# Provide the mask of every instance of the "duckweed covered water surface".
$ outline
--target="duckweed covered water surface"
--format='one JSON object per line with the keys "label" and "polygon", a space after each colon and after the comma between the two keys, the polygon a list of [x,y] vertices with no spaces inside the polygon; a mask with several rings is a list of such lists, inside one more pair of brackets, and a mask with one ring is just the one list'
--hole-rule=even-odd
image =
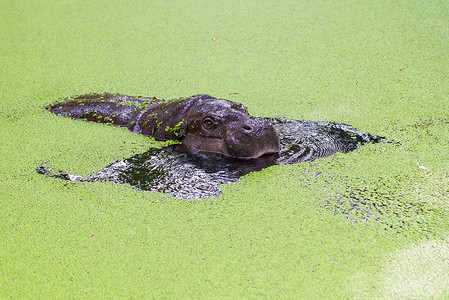
{"label": "duckweed covered water surface", "polygon": [[[1,296],[6,297],[181,297],[350,298],[445,297],[448,287],[444,265],[447,254],[448,218],[448,131],[447,97],[449,71],[448,4],[443,1],[310,2],[284,1],[273,7],[269,0],[256,3],[166,2],[69,2],[16,1],[0,3],[0,37],[2,44],[0,79],[0,157],[0,197],[2,204],[0,263]],[[101,182],[74,184],[47,178],[36,173],[34,168],[48,159],[56,167],[81,175],[93,174],[109,164],[160,146],[151,139],[119,129],[58,118],[41,109],[55,99],[91,92],[112,91],[171,99],[183,95],[208,93],[247,105],[251,115],[349,124],[362,131],[387,137],[396,143],[369,144],[346,154],[338,154],[309,163],[275,166],[242,177],[238,182],[220,186],[222,195],[198,200],[180,200],[164,194],[139,191],[128,186]]]}

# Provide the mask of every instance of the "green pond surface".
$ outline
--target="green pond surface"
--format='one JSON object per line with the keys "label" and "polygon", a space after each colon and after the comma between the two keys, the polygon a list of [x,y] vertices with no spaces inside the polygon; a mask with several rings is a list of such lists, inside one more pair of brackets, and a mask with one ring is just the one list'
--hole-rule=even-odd
{"label": "green pond surface", "polygon": [[[262,298],[275,299],[358,298],[415,299],[449,297],[449,1],[368,1],[364,0],[322,1],[21,1],[0,0],[0,298]],[[161,193],[141,191],[126,185],[107,183],[71,183],[37,174],[36,169],[40,164],[80,175],[93,174],[115,160],[122,160],[160,144],[151,139],[120,128],[61,118],[43,109],[45,105],[68,97],[93,92],[108,92],[170,99],[205,93],[245,104],[252,115],[345,123],[369,133],[387,137],[388,143],[366,145],[352,152],[300,164],[273,166],[221,187],[224,192],[218,197],[184,201]]]}

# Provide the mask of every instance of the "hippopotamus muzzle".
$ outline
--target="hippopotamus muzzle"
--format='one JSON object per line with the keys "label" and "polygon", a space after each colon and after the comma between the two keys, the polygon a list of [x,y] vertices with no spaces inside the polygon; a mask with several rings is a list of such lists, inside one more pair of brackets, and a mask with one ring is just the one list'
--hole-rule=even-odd
{"label": "hippopotamus muzzle", "polygon": [[242,122],[233,122],[228,125],[228,129],[223,139],[223,153],[227,156],[244,159],[255,158],[269,154],[278,153],[280,145],[278,136],[271,123],[265,119],[250,116]]}

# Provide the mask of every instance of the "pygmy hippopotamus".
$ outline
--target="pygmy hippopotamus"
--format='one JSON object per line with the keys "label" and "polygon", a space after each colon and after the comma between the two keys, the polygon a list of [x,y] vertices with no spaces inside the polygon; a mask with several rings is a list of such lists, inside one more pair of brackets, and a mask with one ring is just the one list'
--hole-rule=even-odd
{"label": "pygmy hippopotamus", "polygon": [[183,99],[165,101],[154,98],[125,96],[117,94],[93,94],[89,95],[83,95],[66,102],[54,104],[47,107],[53,113],[93,122],[106,123],[126,127],[131,131],[154,137],[157,140],[164,141],[168,140],[181,141],[179,149],[191,154],[218,154],[234,158],[249,159],[279,152],[280,146],[279,138],[272,124],[267,119],[250,116],[245,106],[223,99],[218,99],[209,95],[198,95]]}

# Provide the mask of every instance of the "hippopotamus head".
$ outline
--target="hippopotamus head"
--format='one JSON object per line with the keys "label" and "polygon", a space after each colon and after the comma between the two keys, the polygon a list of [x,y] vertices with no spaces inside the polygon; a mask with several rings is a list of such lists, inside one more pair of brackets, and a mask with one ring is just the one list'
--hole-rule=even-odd
{"label": "hippopotamus head", "polygon": [[230,157],[244,159],[256,158],[267,154],[278,153],[280,145],[278,135],[270,122],[263,118],[254,117],[249,115],[246,107],[239,103],[235,103],[224,99],[220,99],[207,95],[198,95],[185,99],[161,103],[150,109],[150,116],[148,129],[144,128],[139,129],[141,133],[151,135],[160,140],[181,140],[180,148],[184,151],[193,154],[199,153],[204,154],[219,154]]}
{"label": "hippopotamus head", "polygon": [[190,153],[216,153],[231,157],[245,159],[259,157],[268,154],[279,152],[279,138],[271,123],[263,118],[254,117],[249,115],[246,107],[241,104],[222,99],[217,99],[211,96],[203,95],[193,97],[187,101],[193,101],[185,117],[185,122],[183,130],[182,148]]}

